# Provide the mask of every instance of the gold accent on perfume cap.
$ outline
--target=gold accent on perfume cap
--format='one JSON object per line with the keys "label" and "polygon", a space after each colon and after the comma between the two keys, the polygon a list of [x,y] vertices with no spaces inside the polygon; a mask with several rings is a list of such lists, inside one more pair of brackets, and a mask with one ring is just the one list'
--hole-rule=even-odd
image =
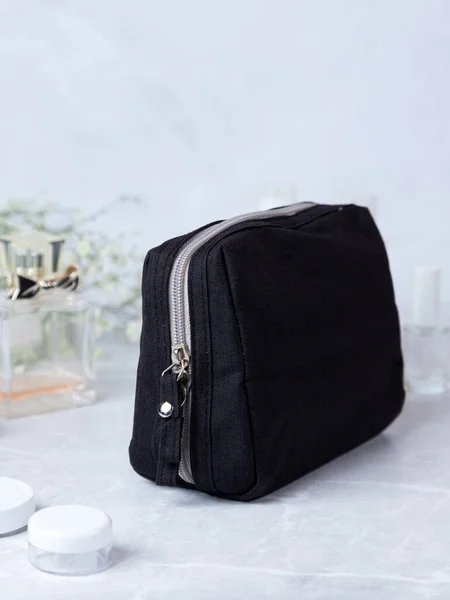
{"label": "gold accent on perfume cap", "polygon": [[34,297],[42,290],[50,290],[58,288],[70,291],[75,291],[79,284],[79,273],[78,268],[72,265],[68,267],[64,273],[58,278],[50,278],[36,281],[32,279],[16,273],[13,283],[8,293],[8,297],[13,300],[22,299],[29,299]]}

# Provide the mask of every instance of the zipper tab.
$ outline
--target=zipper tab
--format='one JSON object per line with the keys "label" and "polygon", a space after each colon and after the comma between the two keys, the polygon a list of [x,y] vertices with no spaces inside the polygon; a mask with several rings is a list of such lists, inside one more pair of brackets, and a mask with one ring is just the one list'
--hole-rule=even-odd
{"label": "zipper tab", "polygon": [[188,371],[189,366],[190,362],[190,354],[185,344],[177,344],[172,347],[172,363],[174,371],[177,375],[177,381],[180,381],[183,377]]}
{"label": "zipper tab", "polygon": [[[170,433],[164,425],[161,430],[158,465],[156,481],[161,485],[175,485],[177,476],[180,472],[183,478],[192,478],[190,459],[186,460],[181,449],[182,429],[180,415],[190,404],[191,377],[189,372],[190,358],[189,352],[185,344],[173,344],[171,353],[172,361],[170,366],[164,370],[161,376],[161,398],[158,413],[161,418],[168,421],[167,425],[174,424],[174,429]],[[169,442],[171,449],[171,461],[176,463],[175,472],[170,465],[165,465],[168,458],[168,451],[166,446]],[[190,426],[190,416],[184,420],[183,427]]]}
{"label": "zipper tab", "polygon": [[[181,392],[181,401],[179,405],[181,409],[184,405],[188,397],[190,389],[190,376],[189,372],[190,356],[186,346],[182,344],[177,344],[172,347],[172,364],[162,372],[161,378],[164,378],[165,376],[170,374],[175,376],[179,392]],[[159,416],[164,419],[170,418],[174,413],[175,407],[174,403],[176,398],[170,400],[165,399],[161,402],[158,411]]]}
{"label": "zipper tab", "polygon": [[158,434],[156,468],[155,480],[158,485],[164,485],[175,486],[177,482],[180,459],[180,440],[182,423],[180,406],[181,400],[179,388],[175,373],[171,373],[161,379],[159,398],[159,420],[157,428]]}
{"label": "zipper tab", "polygon": [[177,382],[178,381],[182,380],[185,375],[188,374],[188,370],[190,362],[190,355],[185,345],[183,344],[179,344],[172,346],[172,363],[161,373],[161,378],[171,373],[176,375]]}

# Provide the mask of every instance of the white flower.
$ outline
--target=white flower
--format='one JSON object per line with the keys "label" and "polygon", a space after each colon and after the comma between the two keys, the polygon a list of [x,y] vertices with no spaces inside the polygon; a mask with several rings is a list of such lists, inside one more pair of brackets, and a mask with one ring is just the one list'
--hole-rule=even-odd
{"label": "white flower", "polygon": [[134,320],[129,322],[126,326],[125,331],[125,335],[129,342],[134,343],[139,342],[141,333],[142,325],[142,320]]}
{"label": "white flower", "polygon": [[81,257],[85,257],[88,256],[91,246],[90,242],[86,239],[82,239],[79,243],[77,247],[78,252]]}
{"label": "white flower", "polygon": [[116,291],[116,286],[110,283],[108,283],[103,286],[102,285],[102,290],[105,296],[110,297],[114,296]]}
{"label": "white flower", "polygon": [[115,245],[109,244],[103,247],[100,251],[101,260],[105,260],[109,259],[111,255],[115,253],[116,249]]}

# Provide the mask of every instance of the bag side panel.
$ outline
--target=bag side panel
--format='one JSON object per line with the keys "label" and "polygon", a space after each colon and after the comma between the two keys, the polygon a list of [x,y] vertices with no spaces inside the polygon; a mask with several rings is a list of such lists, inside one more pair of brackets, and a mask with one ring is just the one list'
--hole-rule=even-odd
{"label": "bag side panel", "polygon": [[367,209],[350,206],[296,229],[265,227],[238,233],[223,240],[222,246],[242,340],[258,482],[254,488],[239,499],[249,500],[266,494],[292,481],[378,434],[400,413],[404,402],[403,373],[399,323],[389,266],[383,242]]}

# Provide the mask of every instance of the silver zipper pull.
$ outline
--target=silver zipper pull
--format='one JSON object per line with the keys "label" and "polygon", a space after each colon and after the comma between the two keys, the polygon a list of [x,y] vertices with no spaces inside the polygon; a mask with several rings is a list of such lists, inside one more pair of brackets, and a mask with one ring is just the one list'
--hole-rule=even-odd
{"label": "silver zipper pull", "polygon": [[182,408],[185,404],[189,396],[190,392],[191,382],[191,378],[189,372],[186,371],[179,380],[179,384],[182,395],[182,398],[180,406]]}
{"label": "silver zipper pull", "polygon": [[189,365],[190,361],[190,355],[187,349],[183,344],[179,344],[172,347],[172,361],[171,365],[162,372],[161,377],[165,377],[164,376],[169,373],[177,374],[177,380],[180,380],[183,376],[188,370]]}
{"label": "silver zipper pull", "polygon": [[[170,373],[176,376],[176,380],[179,386],[181,393],[181,402],[180,407],[184,406],[190,390],[190,375],[188,370],[190,361],[190,356],[187,349],[184,345],[180,344],[172,347],[172,364],[164,370],[161,376],[162,377]],[[167,400],[160,405],[158,412],[160,416],[165,419],[171,417],[174,411],[174,405]]]}
{"label": "silver zipper pull", "polygon": [[188,373],[189,366],[190,362],[190,356],[189,352],[184,344],[179,344],[172,347],[172,357],[174,368],[174,372],[177,376],[177,381],[181,381]]}
{"label": "silver zipper pull", "polygon": [[178,375],[177,379],[179,380],[187,371],[189,366],[190,360],[190,354],[187,348],[184,344],[179,344],[172,346],[172,360],[176,367],[176,371]]}

